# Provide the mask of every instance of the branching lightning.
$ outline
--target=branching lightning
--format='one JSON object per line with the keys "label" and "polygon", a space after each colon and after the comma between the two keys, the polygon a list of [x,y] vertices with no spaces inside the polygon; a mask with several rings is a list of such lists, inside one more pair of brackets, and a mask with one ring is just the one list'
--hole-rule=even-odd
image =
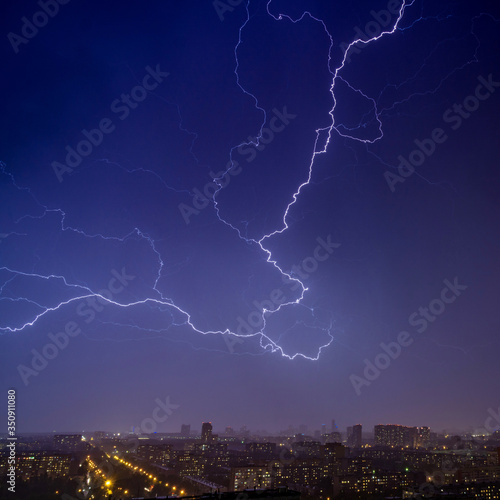
{"label": "branching lightning", "polygon": [[[316,356],[308,356],[302,353],[289,354],[279,345],[280,337],[274,342],[266,332],[268,318],[285,308],[297,306],[304,307],[304,298],[308,289],[299,277],[285,271],[273,255],[267,244],[274,237],[282,234],[289,229],[289,216],[301,194],[311,182],[316,159],[327,152],[332,136],[336,133],[341,140],[350,140],[369,145],[383,138],[382,115],[402,103],[396,101],[390,108],[378,109],[377,98],[370,97],[360,89],[353,86],[341,75],[352,47],[376,43],[380,38],[394,34],[398,30],[407,30],[426,19],[421,17],[406,27],[399,27],[406,11],[417,0],[403,1],[396,20],[392,27],[369,39],[357,38],[349,44],[340,63],[336,68],[332,68],[332,53],[334,49],[334,39],[325,22],[306,11],[297,20],[285,14],[272,14],[272,0],[267,0],[266,13],[277,22],[299,23],[308,18],[321,25],[329,40],[327,65],[331,78],[329,90],[332,98],[332,106],[328,113],[331,119],[330,126],[316,129],[316,135],[305,179],[291,195],[282,217],[280,226],[257,239],[247,238],[233,225],[222,216],[217,195],[223,187],[222,178],[235,167],[234,152],[241,146],[259,146],[262,136],[263,129],[267,122],[267,115],[256,96],[243,87],[239,75],[240,63],[238,54],[242,39],[242,32],[250,21],[250,0],[246,4],[246,18],[239,29],[238,40],[234,48],[235,66],[234,72],[237,85],[244,95],[252,99],[256,109],[263,117],[259,132],[254,141],[241,143],[231,148],[229,166],[222,176],[213,180],[219,187],[213,195],[212,202],[218,220],[236,232],[239,238],[251,245],[255,245],[266,257],[266,261],[278,271],[283,278],[295,283],[299,288],[298,298],[281,303],[274,309],[262,309],[262,328],[247,335],[234,332],[228,328],[223,330],[202,330],[194,324],[191,313],[177,305],[174,300],[164,295],[159,289],[159,282],[163,275],[164,261],[153,238],[136,226],[132,232],[118,236],[114,235],[92,234],[66,224],[66,213],[60,208],[49,208],[38,201],[28,188],[18,186],[12,174],[8,173],[4,165],[0,164],[2,174],[8,176],[15,188],[28,194],[42,210],[41,215],[24,215],[14,222],[18,224],[26,218],[41,219],[51,214],[59,216],[62,232],[72,232],[86,238],[94,238],[124,242],[132,238],[139,239],[149,246],[157,261],[157,270],[151,296],[139,300],[122,302],[96,292],[86,285],[72,282],[66,276],[51,274],[42,274],[6,266],[0,267],[0,272],[6,277],[0,287],[0,301],[19,301],[29,303],[41,310],[20,325],[0,324],[0,333],[20,332],[35,325],[40,319],[79,301],[93,298],[116,307],[125,309],[146,305],[169,311],[183,319],[175,321],[171,313],[172,324],[162,329],[152,330],[133,324],[112,323],[118,326],[143,329],[159,334],[171,327],[187,327],[197,334],[206,335],[223,335],[241,339],[257,337],[261,349],[265,352],[278,353],[291,360],[298,357],[314,361],[319,359],[321,352],[333,343],[332,322],[322,328],[328,339],[318,350]],[[353,130],[335,122],[335,114],[337,103],[336,86],[339,81],[371,103],[377,125],[378,133],[374,139],[359,139],[352,134]],[[54,305],[44,305],[25,297],[8,297],[3,295],[7,286],[18,278],[60,283],[75,295]],[[26,236],[25,232],[0,233],[0,244],[3,239]],[[155,172],[138,168],[127,173],[139,171],[158,177],[165,188],[169,190],[175,189],[167,185]],[[194,136],[190,152],[197,136],[190,132]],[[446,75],[439,85],[450,76]],[[182,119],[177,106],[181,125]],[[180,124],[180,130],[187,132]],[[324,136],[327,141],[320,141]]]}

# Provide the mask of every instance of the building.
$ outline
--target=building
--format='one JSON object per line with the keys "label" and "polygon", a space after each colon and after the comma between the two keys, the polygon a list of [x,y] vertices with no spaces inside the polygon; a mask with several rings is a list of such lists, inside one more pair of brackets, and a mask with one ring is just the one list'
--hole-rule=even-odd
{"label": "building", "polygon": [[334,419],[333,419],[331,423],[331,432],[337,432],[338,430],[338,428]]}
{"label": "building", "polygon": [[296,442],[293,446],[292,450],[294,457],[299,458],[297,457],[304,458],[321,458],[321,446],[320,442],[314,441],[303,441],[301,442]]}
{"label": "building", "polygon": [[375,445],[396,448],[416,448],[419,431],[417,427],[408,427],[400,425],[394,425],[377,425],[374,427]]}
{"label": "building", "polygon": [[334,432],[328,433],[325,435],[323,437],[324,442],[329,443],[341,443],[342,441],[342,437],[340,432],[336,431]]}
{"label": "building", "polygon": [[16,454],[16,474],[23,480],[27,480],[42,475],[46,475],[53,478],[59,477],[60,478],[75,475],[78,467],[78,462],[72,454],[42,451],[40,452],[21,452]]}
{"label": "building", "polygon": [[170,462],[171,458],[172,445],[166,444],[140,444],[137,448],[137,456],[142,459],[161,466],[166,466]]}
{"label": "building", "polygon": [[201,455],[187,451],[184,451],[177,454],[177,464],[176,469],[181,477],[190,476],[204,476],[205,471],[207,466],[207,458]]}
{"label": "building", "polygon": [[212,438],[212,424],[209,422],[204,422],[203,424],[202,422],[201,438],[203,442],[210,442]]}
{"label": "building", "polygon": [[206,458],[206,463],[213,468],[227,467],[229,462],[229,457],[226,443],[219,443],[215,442],[207,443],[193,443],[189,450],[197,456]]}
{"label": "building", "polygon": [[341,494],[348,495],[375,495],[379,496],[386,495],[400,495],[403,489],[409,486],[407,477],[403,473],[377,472],[373,471],[372,473],[364,475],[342,475],[334,477],[333,488],[333,497],[337,496]]}
{"label": "building", "polygon": [[362,444],[362,424],[357,424],[347,428],[347,446],[351,448],[361,448]]}
{"label": "building", "polygon": [[307,459],[298,459],[285,466],[282,475],[286,482],[286,484],[291,484],[299,486],[297,487],[310,486],[315,486],[319,483],[320,479],[326,475],[325,470],[321,465],[321,459]]}
{"label": "building", "polygon": [[[431,492],[434,499],[452,500],[465,500],[469,499],[488,500],[500,500],[500,482],[495,482],[491,483],[463,484],[448,485],[428,490]],[[421,495],[419,490],[414,488],[409,488],[403,491],[403,499],[415,498]]]}
{"label": "building", "polygon": [[431,438],[431,432],[429,427],[418,427],[417,447],[422,448],[426,448],[430,446]]}
{"label": "building", "polygon": [[500,481],[500,465],[488,465],[490,466],[474,467],[466,467],[458,469],[457,476],[458,482],[463,483],[497,482]]}
{"label": "building", "polygon": [[345,446],[339,443],[327,443],[321,447],[321,456],[324,461],[327,462],[337,461],[345,457],[346,453],[346,450]]}
{"label": "building", "polygon": [[346,450],[345,446],[339,443],[327,443],[321,447],[321,460],[324,467],[324,472],[326,476],[332,476],[339,473],[342,467],[342,461],[346,455]]}
{"label": "building", "polygon": [[241,491],[241,490],[257,488],[262,489],[267,489],[272,487],[272,468],[259,466],[246,466],[244,467],[231,467],[230,484],[229,489],[233,491]]}
{"label": "building", "polygon": [[82,434],[70,434],[68,435],[54,435],[53,442],[56,449],[70,452],[74,452],[80,450],[82,442]]}
{"label": "building", "polygon": [[276,443],[258,442],[248,442],[245,446],[246,455],[247,459],[258,459],[271,458],[276,455]]}

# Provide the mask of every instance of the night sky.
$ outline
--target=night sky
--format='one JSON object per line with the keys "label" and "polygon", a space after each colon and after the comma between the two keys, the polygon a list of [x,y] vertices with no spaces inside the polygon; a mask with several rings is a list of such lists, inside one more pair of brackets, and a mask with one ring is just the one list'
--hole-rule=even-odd
{"label": "night sky", "polygon": [[434,429],[478,429],[499,405],[500,173],[500,5],[484,0],[416,0],[284,1],[233,0],[96,2],[42,0],[5,3],[1,20],[2,102],[0,165],[0,328],[2,389],[17,388],[18,431],[139,430],[161,402],[169,416],[156,423],[157,432],[178,432],[183,422],[201,429],[201,421],[212,421],[215,431],[230,425],[272,432],[305,423],[311,431],[335,419],[340,429],[361,422],[367,431],[380,422],[430,426]]}

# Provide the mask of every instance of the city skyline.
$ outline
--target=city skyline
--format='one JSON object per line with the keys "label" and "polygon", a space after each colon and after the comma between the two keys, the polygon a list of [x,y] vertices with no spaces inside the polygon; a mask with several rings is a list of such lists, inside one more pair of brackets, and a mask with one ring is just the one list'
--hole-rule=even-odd
{"label": "city skyline", "polygon": [[[54,435],[59,433],[74,434],[101,432],[112,435],[142,435],[166,434],[192,438],[197,437],[203,440],[210,441],[210,436],[214,435],[223,438],[234,436],[252,436],[305,435],[309,437],[330,436],[337,433],[341,436],[342,442],[348,442],[350,433],[353,427],[362,433],[363,439],[374,440],[377,427],[384,427],[388,426],[417,429],[429,429],[433,433],[440,435],[456,435],[476,437],[486,437],[500,431],[500,411],[496,412],[491,408],[489,416],[483,424],[475,426],[471,425],[461,429],[448,427],[438,429],[421,423],[417,425],[391,422],[377,423],[370,426],[359,422],[350,426],[338,427],[336,431],[329,430],[322,432],[323,424],[310,426],[303,423],[292,424],[282,428],[267,429],[258,426],[252,427],[245,424],[239,426],[228,423],[214,424],[202,421],[197,425],[183,423],[176,429],[172,427],[162,428],[149,432],[145,429],[141,430],[141,426],[131,426],[128,430],[95,428],[65,430],[37,431],[26,430],[20,433],[27,436],[39,434]],[[205,423],[210,425],[205,434],[204,429]]]}
{"label": "city skyline", "polygon": [[[331,432],[312,438],[303,434],[266,436],[251,435],[245,428],[240,436],[227,427],[225,436],[214,435],[212,422],[202,422],[200,432],[186,437],[186,423],[178,434],[118,434],[103,432],[27,436],[19,435],[14,445],[9,437],[0,439],[0,473],[7,475],[8,491],[21,494],[25,500],[38,499],[43,492],[48,499],[74,500],[81,497],[98,500],[169,497],[191,497],[216,493],[218,498],[241,498],[241,494],[254,494],[259,498],[277,497],[283,499],[290,495],[298,500],[325,500],[351,493],[359,499],[368,499],[393,497],[408,498],[460,498],[498,500],[500,493],[500,430],[488,436],[462,436],[437,434],[427,427],[410,427],[399,425],[376,425],[373,438],[362,438],[362,426],[358,424],[348,429],[347,444],[341,437],[338,426],[333,419]],[[16,447],[15,468],[11,468],[12,446]],[[0,486],[0,496],[7,488],[3,482]]]}
{"label": "city skyline", "polygon": [[358,422],[370,433],[375,425],[389,423],[468,433],[500,427],[498,310],[500,270],[499,138],[500,124],[500,4],[486,0],[356,0],[352,2],[287,0],[205,0],[196,4],[155,0],[118,7],[104,2],[81,3],[64,0],[9,2],[0,21],[4,67],[0,162],[0,374],[2,394],[16,405],[16,432],[66,432],[84,429],[149,434],[156,432],[197,432],[201,422],[213,422],[206,442],[229,426],[273,433],[292,427],[346,434]]}

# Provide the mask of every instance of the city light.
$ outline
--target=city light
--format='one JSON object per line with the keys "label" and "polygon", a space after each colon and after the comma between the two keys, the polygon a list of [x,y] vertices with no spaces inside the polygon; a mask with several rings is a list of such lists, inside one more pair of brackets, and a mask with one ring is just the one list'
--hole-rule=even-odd
{"label": "city light", "polygon": [[59,0],[9,2],[2,15],[3,142],[0,153],[0,336],[2,340],[3,418],[0,441],[1,492],[12,499],[113,500],[188,498],[201,500],[500,500],[499,311],[500,285],[500,1],[402,0],[315,1],[295,0],[211,0],[196,3],[153,0],[136,5]]}

